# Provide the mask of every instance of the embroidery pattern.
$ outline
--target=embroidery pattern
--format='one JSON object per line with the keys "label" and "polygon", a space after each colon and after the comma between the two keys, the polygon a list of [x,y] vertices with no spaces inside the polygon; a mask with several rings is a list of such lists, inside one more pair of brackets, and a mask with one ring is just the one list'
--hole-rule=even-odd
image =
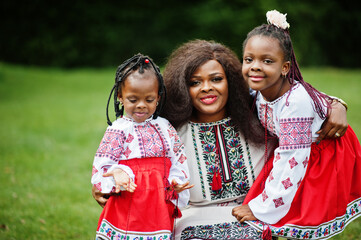
{"label": "embroidery pattern", "polygon": [[266,126],[265,119],[265,114],[268,114],[267,115],[267,129],[271,132],[276,135],[275,125],[273,119],[273,108],[268,107],[267,110],[268,110],[267,113],[265,112],[266,110],[266,104],[260,104],[259,109],[259,118],[261,122],[264,127]]}
{"label": "embroidery pattern", "polygon": [[126,138],[123,131],[118,130],[109,128],[111,129],[107,129],[95,155],[97,157],[106,157],[110,159],[115,161],[119,159],[123,151],[123,148],[124,142]]}
{"label": "embroidery pattern", "polygon": [[140,232],[140,234],[136,234],[138,233],[133,231],[132,232],[128,232],[117,228],[107,221],[104,218],[99,229],[97,232],[96,237],[100,239],[119,240],[137,240],[142,239],[146,240],[149,239],[166,240],[170,239],[171,235],[171,233],[172,232],[163,230],[163,231],[150,232],[147,234],[143,232]]}
{"label": "embroidery pattern", "polygon": [[[230,119],[222,124],[218,125],[221,129],[222,143],[216,142],[220,139],[216,139],[216,126],[202,125],[199,126],[198,135],[200,141],[202,145],[203,153],[203,159],[206,165],[207,173],[206,173],[209,191],[211,195],[212,200],[220,199],[232,197],[247,193],[250,187],[247,169],[245,165],[244,153],[241,143],[240,145],[241,140],[238,131],[237,133],[231,125]],[[222,144],[226,148],[224,154],[226,159],[223,159],[226,163],[230,172],[231,177],[234,181],[226,183],[223,175],[222,188],[221,192],[212,191],[211,185],[213,176],[217,168],[222,168],[222,165],[217,166],[216,162],[216,158],[222,159],[216,146]]]}
{"label": "embroidery pattern", "polygon": [[195,151],[195,153],[197,161],[198,170],[200,178],[203,199],[206,199],[206,195],[204,183],[203,174],[199,157],[198,148],[197,146],[195,133],[194,126],[195,125],[191,124],[192,138]]}
{"label": "embroidery pattern", "polygon": [[[169,145],[165,138],[164,137],[158,124],[154,124],[156,125],[154,127],[149,124],[144,124],[146,125],[140,125],[135,127],[135,132],[136,132],[138,136],[138,140],[141,153],[142,156],[149,157],[162,157],[163,151],[163,144],[161,138],[162,138],[166,149],[165,150],[167,153],[169,150]],[[158,132],[154,129],[155,127],[158,131]]]}
{"label": "embroidery pattern", "polygon": [[[349,223],[361,215],[361,199],[356,199],[348,205],[346,210],[345,215],[338,217],[328,222],[318,226],[310,227],[304,227],[292,225],[286,225],[279,228],[270,226],[271,230],[273,236],[278,236],[286,238],[309,239],[323,239],[330,238],[342,232]],[[263,229],[264,223],[258,220],[256,221],[252,221],[251,225],[258,229]]]}
{"label": "embroidery pattern", "polygon": [[198,239],[212,239],[216,240],[231,239],[261,239],[262,232],[255,229],[248,225],[244,223],[234,222],[229,223],[225,223],[210,225],[205,225],[191,226],[184,229],[181,234],[181,240],[197,238]]}
{"label": "embroidery pattern", "polygon": [[310,148],[312,142],[312,138],[311,125],[313,121],[314,117],[306,118],[301,117],[297,118],[292,118],[280,119],[280,134],[279,141],[280,149],[285,150],[299,149],[306,148]]}

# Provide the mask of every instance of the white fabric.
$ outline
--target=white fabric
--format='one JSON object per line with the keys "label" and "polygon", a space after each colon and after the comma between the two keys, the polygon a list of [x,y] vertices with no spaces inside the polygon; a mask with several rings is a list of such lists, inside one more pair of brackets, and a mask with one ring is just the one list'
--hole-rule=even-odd
{"label": "white fabric", "polygon": [[[232,209],[236,206],[240,205],[243,201],[248,189],[241,192],[233,191],[231,186],[237,186],[237,184],[244,183],[247,187],[251,186],[261,170],[264,164],[264,149],[262,145],[257,147],[249,143],[247,143],[242,135],[236,132],[230,124],[230,117],[220,121],[211,123],[195,123],[191,122],[180,128],[178,132],[181,139],[185,146],[185,150],[188,158],[188,162],[190,178],[191,183],[195,185],[190,191],[190,199],[189,206],[182,210],[182,218],[176,220],[176,231],[175,238],[180,239],[181,231],[190,226],[237,222],[236,218],[232,217]],[[221,160],[230,163],[231,174],[234,180],[228,183],[230,188],[216,198],[211,188],[212,179],[209,175],[209,169],[212,167],[209,159],[216,157],[218,148],[215,142],[227,149],[222,154]],[[235,178],[237,171],[243,171],[244,175],[240,180]],[[242,167],[231,167],[238,160],[242,161]],[[223,191],[227,184],[224,181],[224,173],[222,183]],[[228,155],[228,160],[222,159]],[[231,155],[238,151],[238,155]],[[233,145],[236,141],[239,145]],[[206,150],[206,146],[210,147]],[[208,151],[212,149],[215,151]]]}
{"label": "white fabric", "polygon": [[[260,92],[258,95],[256,103],[260,120],[264,126],[267,124],[267,129],[278,137],[279,141],[279,147],[275,149],[274,153],[273,170],[266,180],[264,192],[249,202],[249,206],[256,218],[267,223],[272,224],[276,223],[286,215],[289,209],[298,188],[305,174],[311,149],[311,144],[317,137],[316,131],[320,130],[323,121],[315,111],[313,107],[313,101],[301,84],[297,83],[293,88],[291,93],[287,92],[282,96],[272,102],[266,102]],[[289,106],[285,105],[288,100]]]}
{"label": "white fabric", "polygon": [[[156,119],[149,118],[144,122],[138,123],[124,116],[113,122],[112,126],[108,126],[101,143],[94,158],[91,182],[94,185],[103,193],[109,193],[114,191],[115,182],[113,177],[103,177],[103,174],[116,168],[120,168],[127,172],[128,175],[134,179],[134,174],[130,167],[121,164],[122,160],[128,160],[136,158],[159,157],[164,157],[163,149],[165,148],[165,156],[171,160],[171,166],[168,178],[170,184],[174,178],[178,184],[183,184],[188,181],[189,176],[186,157],[184,151],[184,146],[181,142],[179,137],[176,131],[173,127],[166,119],[159,117]],[[185,190],[179,194],[178,205],[180,207],[187,205],[189,197],[189,190]]]}

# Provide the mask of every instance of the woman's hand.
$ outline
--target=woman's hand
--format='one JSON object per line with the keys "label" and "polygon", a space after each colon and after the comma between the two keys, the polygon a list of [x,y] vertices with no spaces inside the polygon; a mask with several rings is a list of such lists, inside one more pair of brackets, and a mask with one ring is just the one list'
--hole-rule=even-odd
{"label": "woman's hand", "polygon": [[341,103],[337,101],[333,101],[331,105],[332,108],[328,117],[323,124],[321,129],[317,132],[319,135],[316,141],[320,141],[325,138],[336,138],[340,137],[344,135],[346,131],[348,126],[347,119],[347,114],[345,106],[341,104]]}
{"label": "woman's hand", "polygon": [[126,191],[133,192],[134,192],[137,186],[129,176],[126,172],[119,168],[118,168],[104,174],[103,173],[103,177],[108,177],[113,176],[113,177],[115,181],[115,193],[119,193],[121,191],[121,187],[123,187]]}
{"label": "woman's hand", "polygon": [[251,210],[248,205],[249,204],[238,206],[234,208],[233,207],[232,214],[238,221],[242,223],[243,222],[247,220],[257,220],[257,219],[253,214]]}
{"label": "woman's hand", "polygon": [[111,194],[105,194],[101,193],[93,184],[92,191],[92,195],[93,197],[103,209],[105,205],[106,204],[108,199],[110,195]]}
{"label": "woman's hand", "polygon": [[189,181],[185,182],[187,183],[182,184],[178,184],[174,178],[171,183],[173,188],[177,193],[178,194],[183,191],[191,188],[194,187],[194,184],[190,185]]}

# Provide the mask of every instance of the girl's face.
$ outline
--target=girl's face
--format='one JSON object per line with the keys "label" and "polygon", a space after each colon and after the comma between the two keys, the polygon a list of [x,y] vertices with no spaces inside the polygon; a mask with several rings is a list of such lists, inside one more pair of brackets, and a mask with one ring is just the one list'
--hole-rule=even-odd
{"label": "girl's face", "polygon": [[218,61],[214,60],[210,60],[205,63],[197,68],[197,69],[192,75],[190,80],[190,84],[189,91],[195,111],[195,115],[192,120],[196,122],[211,122],[218,121],[226,117],[226,105],[228,98],[228,82],[224,70],[222,66]]}
{"label": "girl's face", "polygon": [[125,112],[128,117],[133,119],[135,122],[139,123],[143,122],[147,119],[153,115],[156,109],[159,98],[158,92],[159,84],[157,78],[153,72],[145,70],[144,74],[140,74],[137,70],[131,74],[125,79],[121,88],[121,95],[117,97],[119,97],[119,99],[123,104]]}
{"label": "girl's face", "polygon": [[265,99],[269,101],[272,101],[281,96],[289,89],[288,81],[284,81],[281,75],[285,75],[289,72],[290,65],[290,61],[284,61],[284,53],[280,46],[278,39],[270,37],[256,35],[250,38],[247,42],[244,51],[243,58],[242,73],[244,78],[252,89],[260,91]]}

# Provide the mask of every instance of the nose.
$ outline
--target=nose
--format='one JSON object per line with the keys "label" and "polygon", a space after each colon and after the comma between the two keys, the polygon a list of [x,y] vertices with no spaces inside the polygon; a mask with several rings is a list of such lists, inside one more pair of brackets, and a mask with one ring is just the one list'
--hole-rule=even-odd
{"label": "nose", "polygon": [[261,71],[261,67],[259,61],[253,61],[250,69],[253,71]]}
{"label": "nose", "polygon": [[201,91],[202,90],[203,92],[207,92],[212,90],[213,88],[213,86],[211,82],[209,81],[204,81],[202,85]]}
{"label": "nose", "polygon": [[146,106],[145,101],[139,101],[137,105],[137,108],[145,108]]}

